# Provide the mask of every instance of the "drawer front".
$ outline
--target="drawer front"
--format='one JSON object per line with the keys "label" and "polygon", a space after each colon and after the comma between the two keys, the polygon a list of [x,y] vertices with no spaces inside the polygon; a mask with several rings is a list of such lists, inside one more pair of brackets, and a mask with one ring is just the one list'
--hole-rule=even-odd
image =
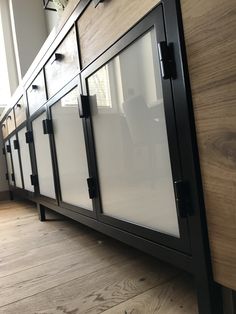
{"label": "drawer front", "polygon": [[81,65],[84,67],[90,63],[123,35],[129,29],[157,4],[161,1],[159,0],[144,0],[146,1],[134,0],[130,1],[124,0],[116,0],[106,1],[100,4],[95,8],[93,0],[90,4],[77,23],[81,56]]}
{"label": "drawer front", "polygon": [[6,120],[4,120],[1,125],[3,138],[4,139],[8,136],[9,132],[8,133],[8,128]]}
{"label": "drawer front", "polygon": [[8,115],[6,119],[7,123],[8,131],[9,134],[13,132],[15,129],[15,121],[14,114],[14,110],[12,109]]}
{"label": "drawer front", "polygon": [[14,107],[15,118],[16,126],[17,127],[23,123],[26,119],[26,110],[27,106],[25,97],[23,96],[17,103]]}
{"label": "drawer front", "polygon": [[27,91],[27,95],[29,107],[29,111],[30,115],[31,115],[35,112],[45,103],[47,99],[46,92],[44,76],[43,70],[42,70],[35,79],[30,86]]}
{"label": "drawer front", "polygon": [[48,94],[49,98],[55,94],[58,91],[78,73],[79,68],[79,64],[77,44],[77,41],[75,29],[74,27],[68,34],[60,45],[51,57],[47,63],[45,67],[45,71]]}

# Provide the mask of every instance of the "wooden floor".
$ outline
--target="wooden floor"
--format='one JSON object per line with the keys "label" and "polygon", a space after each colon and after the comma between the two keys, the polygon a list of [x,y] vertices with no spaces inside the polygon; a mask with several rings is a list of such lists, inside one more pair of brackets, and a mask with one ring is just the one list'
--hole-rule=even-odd
{"label": "wooden floor", "polygon": [[50,212],[46,215],[50,218],[47,222],[39,222],[36,208],[30,204],[19,202],[0,202],[0,314],[51,314],[55,313],[66,314],[100,313],[111,314],[119,313],[128,314],[146,314],[150,313],[169,314],[196,314],[197,310],[192,278],[183,272],[160,262],[138,251],[100,234],[77,223]]}

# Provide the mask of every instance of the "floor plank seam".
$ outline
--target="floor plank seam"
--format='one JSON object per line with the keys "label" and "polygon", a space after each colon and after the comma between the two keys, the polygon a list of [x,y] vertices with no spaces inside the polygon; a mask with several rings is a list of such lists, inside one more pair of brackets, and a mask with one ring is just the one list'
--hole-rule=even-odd
{"label": "floor plank seam", "polygon": [[143,295],[149,291],[158,287],[160,287],[180,277],[181,275],[181,273],[180,273],[176,275],[175,275],[172,277],[171,277],[156,285],[154,285],[151,287],[142,292],[135,295],[119,303],[118,303],[114,306],[100,313],[100,314],[105,313],[109,310],[111,310],[113,308],[117,307],[122,304],[124,304],[133,299],[137,297],[138,296],[139,296]]}
{"label": "floor plank seam", "polygon": [[102,267],[93,271],[90,273],[77,277],[74,278],[54,286],[36,293],[20,299],[9,303],[2,306],[0,306],[0,310],[1,309],[10,305],[14,304],[18,302],[29,298],[51,290],[64,285],[66,284],[74,281],[80,279],[80,280],[84,278],[82,277],[87,277],[88,275],[92,275],[94,272],[94,274],[99,271],[103,271],[102,270],[120,263],[120,260],[119,262],[115,262],[111,264],[108,266]]}

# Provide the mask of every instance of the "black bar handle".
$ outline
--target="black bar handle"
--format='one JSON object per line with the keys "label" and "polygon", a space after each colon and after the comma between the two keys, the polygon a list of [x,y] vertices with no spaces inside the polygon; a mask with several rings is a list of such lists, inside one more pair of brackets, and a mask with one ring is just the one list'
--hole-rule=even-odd
{"label": "black bar handle", "polygon": [[30,177],[31,185],[33,186],[37,186],[38,184],[38,176],[33,174],[31,174]]}
{"label": "black bar handle", "polygon": [[8,115],[7,119],[10,119],[10,121],[12,117],[9,115]]}
{"label": "black bar handle", "polygon": [[33,132],[31,131],[27,131],[25,134],[25,139],[27,144],[34,142],[33,141]]}
{"label": "black bar handle", "polygon": [[95,198],[96,194],[96,187],[95,183],[94,178],[90,177],[91,178],[87,178],[87,182],[88,188],[89,198],[91,199]]}
{"label": "black bar handle", "polygon": [[90,108],[88,96],[80,94],[80,96],[78,100],[78,104],[79,114],[80,118],[86,118],[90,116]]}
{"label": "black bar handle", "polygon": [[11,175],[11,178],[14,183],[15,181],[15,176],[13,172]]}
{"label": "black bar handle", "polygon": [[63,54],[59,53],[54,53],[53,58],[51,60],[51,65],[56,61],[61,61],[63,58],[64,57]]}
{"label": "black bar handle", "polygon": [[8,143],[8,145],[6,145],[6,149],[7,153],[11,153],[11,147]]}
{"label": "black bar handle", "polygon": [[13,145],[15,150],[19,150],[19,141],[17,139],[13,141]]}
{"label": "black bar handle", "polygon": [[53,127],[52,120],[48,119],[46,119],[42,121],[43,127],[43,133],[46,134],[53,134]]}
{"label": "black bar handle", "polygon": [[16,106],[17,108],[21,108],[23,106],[19,103],[17,103]]}

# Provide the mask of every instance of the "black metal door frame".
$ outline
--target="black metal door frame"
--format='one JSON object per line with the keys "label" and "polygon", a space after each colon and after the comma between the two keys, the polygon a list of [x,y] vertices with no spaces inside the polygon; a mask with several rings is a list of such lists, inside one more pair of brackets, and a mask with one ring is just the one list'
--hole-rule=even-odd
{"label": "black metal door frame", "polygon": [[[164,34],[165,38],[160,37],[160,41],[165,40],[174,55],[174,73],[169,81],[163,79],[163,84],[164,100],[169,95],[172,99],[174,108],[170,106],[166,109],[166,113],[174,109],[177,129],[167,123],[167,127],[170,141],[170,130],[177,133],[178,139],[178,148],[180,156],[181,168],[181,178],[188,186],[188,192],[191,197],[191,202],[192,212],[189,212],[188,219],[188,227],[184,228],[184,238],[189,237],[191,245],[192,269],[196,284],[198,297],[199,311],[200,314],[218,314],[222,313],[222,298],[219,285],[214,282],[212,272],[204,202],[196,138],[193,109],[191,98],[191,91],[188,73],[180,5],[179,0],[162,0],[160,4],[140,22],[135,26],[95,61],[81,72],[81,81],[82,87],[81,92],[86,95],[88,90],[86,79],[97,70],[126,47],[134,40],[144,33],[150,26],[149,24],[151,20],[153,25],[160,26],[158,19],[164,20]],[[102,214],[101,199],[98,185],[97,196],[95,200],[95,205],[98,212],[98,219],[102,222],[140,235],[140,230],[128,223],[122,222]],[[96,163],[96,158],[95,147],[91,117],[86,119],[87,124],[90,153],[92,157],[93,173],[98,183],[98,171]],[[166,236],[155,233],[159,243],[167,245],[172,244],[171,247],[179,250],[180,248],[174,241],[172,242]],[[147,238],[151,234],[144,232]],[[167,84],[170,84],[170,90]]]}
{"label": "black metal door frame", "polygon": [[[59,206],[92,218],[96,217],[94,202],[92,199],[93,210],[91,211],[84,208],[67,203],[63,201],[62,196],[60,184],[60,177],[57,158],[55,138],[53,132],[50,136],[50,141],[51,153],[53,157],[54,176],[55,180],[55,184],[57,189],[58,195],[58,202]],[[52,122],[53,126],[53,118],[51,110],[52,107],[65,96],[74,89],[78,89],[78,85],[80,85],[80,78],[77,76],[72,80],[54,96],[47,102],[47,113],[48,117]],[[87,142],[86,137],[86,132],[87,134],[85,121],[84,118],[82,122],[83,124],[83,128],[85,141],[86,151],[88,163],[88,167],[89,175],[91,175],[91,169],[89,159],[89,154]],[[73,137],[74,134],[71,134],[71,138],[67,139],[73,143],[74,140]],[[78,113],[78,119],[79,117],[79,111]],[[78,93],[79,96],[79,90]]]}

